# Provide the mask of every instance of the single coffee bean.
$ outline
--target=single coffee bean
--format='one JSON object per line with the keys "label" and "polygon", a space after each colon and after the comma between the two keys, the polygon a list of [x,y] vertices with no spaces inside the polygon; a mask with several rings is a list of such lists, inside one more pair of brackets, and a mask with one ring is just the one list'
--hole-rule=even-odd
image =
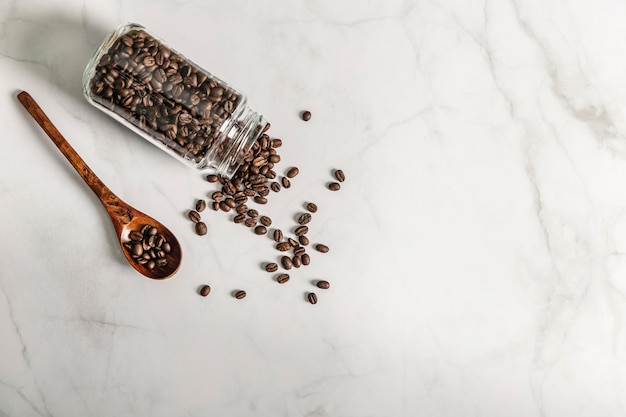
{"label": "single coffee bean", "polygon": [[201,212],[205,210],[206,206],[206,202],[203,200],[197,200],[196,203],[195,207],[197,212]]}
{"label": "single coffee bean", "polygon": [[211,290],[211,287],[208,285],[204,285],[200,288],[199,293],[200,295],[204,297],[208,296]]}
{"label": "single coffee bean", "polygon": [[240,290],[234,293],[236,294],[234,295],[236,299],[242,299],[246,297],[247,293],[243,290]]}
{"label": "single coffee bean", "polygon": [[215,201],[214,200],[211,204],[211,208],[215,211],[218,211],[219,209],[219,202]]}
{"label": "single coffee bean", "polygon": [[166,242],[162,244],[162,250],[166,253],[170,253],[171,251],[171,244]]}
{"label": "single coffee bean", "polygon": [[244,222],[246,218],[245,214],[237,214],[233,219],[234,223],[242,223]]}
{"label": "single coffee bean", "polygon": [[302,264],[305,265],[309,265],[310,263],[310,255],[306,253],[305,253],[301,255],[302,260]]}
{"label": "single coffee bean", "polygon": [[130,232],[129,237],[131,240],[136,241],[141,241],[143,238],[143,234],[138,231],[134,230]]}
{"label": "single coffee bean", "polygon": [[210,174],[206,176],[206,180],[211,183],[217,182],[218,180],[218,175],[212,174]]}
{"label": "single coffee bean", "polygon": [[223,198],[223,193],[218,191],[217,191],[213,193],[212,193],[211,197],[214,201],[218,202],[222,200]]}
{"label": "single coffee bean", "polygon": [[261,225],[257,226],[256,226],[254,230],[255,234],[260,235],[262,235],[266,233],[267,231],[266,227]]}
{"label": "single coffee bean", "polygon": [[239,214],[245,214],[248,209],[246,205],[244,204],[239,204],[235,209],[235,211]]}
{"label": "single coffee bean", "polygon": [[328,184],[328,189],[332,191],[337,191],[341,188],[340,184],[336,182],[333,182]]}
{"label": "single coffee bean", "polygon": [[300,268],[302,264],[302,261],[300,256],[294,256],[292,259],[292,263],[295,268]]}
{"label": "single coffee bean", "polygon": [[271,146],[274,148],[278,148],[282,146],[282,140],[278,138],[276,138],[271,140]]}
{"label": "single coffee bean", "polygon": [[334,173],[335,178],[340,182],[344,182],[345,180],[345,176],[344,172],[340,169],[336,169]]}
{"label": "single coffee bean", "polygon": [[299,171],[300,170],[296,167],[293,167],[289,169],[286,174],[286,177],[291,179],[298,175]]}
{"label": "single coffee bean", "polygon": [[310,212],[312,213],[316,213],[318,209],[317,205],[314,203],[310,202],[306,205],[306,209]]}
{"label": "single coffee bean", "polygon": [[309,243],[309,239],[304,235],[298,237],[299,243],[304,246],[307,246]]}
{"label": "single coffee bean", "polygon": [[299,246],[293,249],[295,250],[293,251],[294,255],[299,256],[303,255],[306,251],[306,250],[303,246]]}
{"label": "single coffee bean", "polygon": [[146,224],[141,227],[139,231],[143,235],[147,234],[148,230],[152,227],[150,225]]}
{"label": "single coffee bean", "polygon": [[270,186],[271,190],[275,192],[279,192],[281,190],[281,186],[279,182],[273,181]]}
{"label": "single coffee bean", "polygon": [[299,246],[299,243],[295,240],[292,238],[288,238],[288,243],[293,247],[295,247]]}
{"label": "single coffee bean", "polygon": [[254,199],[254,201],[258,204],[265,204],[267,203],[267,199],[263,197],[259,196],[255,196]]}
{"label": "single coffee bean", "polygon": [[287,274],[283,273],[283,274],[278,275],[276,279],[278,283],[283,284],[287,282],[290,278],[291,277]]}
{"label": "single coffee bean", "polygon": [[323,244],[317,244],[316,246],[315,244],[315,249],[322,253],[327,253],[329,250],[328,246],[327,246]]}
{"label": "single coffee bean", "polygon": [[232,208],[234,208],[238,205],[237,204],[234,199],[229,197],[223,201],[229,206]]}
{"label": "single coffee bean", "polygon": [[307,213],[302,213],[304,214],[300,215],[297,221],[300,225],[304,225],[309,223],[310,222],[312,217],[311,214]]}
{"label": "single coffee bean", "polygon": [[146,263],[146,267],[149,269],[154,269],[156,265],[156,262],[152,260],[151,260]]}
{"label": "single coffee bean", "polygon": [[158,229],[157,231],[156,227],[150,227],[145,233],[146,236],[153,236],[157,234],[158,233]]}
{"label": "single coffee bean", "polygon": [[259,214],[257,210],[253,209],[249,209],[247,212],[248,216],[251,217],[258,217]]}
{"label": "single coffee bean", "polygon": [[265,269],[266,271],[271,273],[272,272],[276,272],[278,269],[278,265],[275,263],[268,263],[265,267]]}
{"label": "single coffee bean", "polygon": [[270,217],[266,216],[261,216],[259,220],[264,226],[269,227],[272,223],[272,221]]}
{"label": "single coffee bean", "polygon": [[245,220],[244,224],[248,227],[252,227],[256,226],[257,222],[256,218],[249,218]]}
{"label": "single coffee bean", "polygon": [[195,223],[195,230],[198,235],[202,236],[207,234],[207,226],[204,222],[200,221],[200,222]]}
{"label": "single coffee bean", "polygon": [[290,246],[289,242],[281,242],[276,245],[276,249],[283,252],[287,251],[291,249],[291,244]]}
{"label": "single coffee bean", "polygon": [[283,177],[282,176],[281,181],[283,188],[290,188],[291,184],[288,178],[287,177]]}
{"label": "single coffee bean", "polygon": [[188,217],[192,222],[196,223],[200,221],[201,220],[201,216],[197,211],[193,210],[192,210],[188,212]]}
{"label": "single coffee bean", "polygon": [[292,268],[293,264],[292,259],[287,256],[282,256],[280,259],[282,265],[284,269],[289,270]]}
{"label": "single coffee bean", "polygon": [[273,235],[274,241],[279,242],[281,242],[283,239],[283,234],[281,230],[279,229],[275,229],[273,233]]}
{"label": "single coffee bean", "polygon": [[142,255],[143,253],[143,246],[139,243],[137,243],[132,246],[132,254],[134,257],[138,257]]}
{"label": "single coffee bean", "polygon": [[318,300],[317,295],[314,293],[308,293],[307,296],[307,300],[312,304],[316,304]]}
{"label": "single coffee bean", "polygon": [[163,267],[167,265],[168,263],[167,259],[163,258],[161,258],[156,260],[156,265],[160,267]]}
{"label": "single coffee bean", "polygon": [[303,225],[296,228],[295,231],[294,230],[296,236],[300,236],[304,235],[308,233],[309,229],[308,227]]}
{"label": "single coffee bean", "polygon": [[321,289],[329,289],[330,285],[328,281],[324,280],[321,280],[316,283],[316,286]]}
{"label": "single coffee bean", "polygon": [[309,121],[310,120],[312,115],[310,111],[306,110],[301,113],[301,116],[302,120],[307,121]]}
{"label": "single coffee bean", "polygon": [[222,211],[229,212],[231,210],[231,206],[226,203],[225,201],[221,201],[219,204],[219,206]]}

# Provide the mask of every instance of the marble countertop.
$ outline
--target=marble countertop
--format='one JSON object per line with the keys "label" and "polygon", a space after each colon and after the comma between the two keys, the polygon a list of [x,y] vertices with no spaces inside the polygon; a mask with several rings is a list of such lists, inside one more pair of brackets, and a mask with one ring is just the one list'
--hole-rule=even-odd
{"label": "marble countertop", "polygon": [[[514,417],[626,416],[626,186],[626,60],[624,53],[626,3],[612,0],[449,0],[262,2],[181,0],[138,1],[14,0],[0,4],[0,122],[3,128],[0,162],[0,416],[101,416]],[[301,169],[291,188],[272,196],[264,211],[286,230],[308,200],[320,206],[311,223],[310,240],[330,246],[328,255],[311,251],[312,265],[291,271],[292,279],[282,286],[261,265],[278,257],[270,239],[231,222],[225,213],[203,212],[209,235],[196,236],[186,210],[214,189],[201,172],[186,167],[88,104],[81,94],[82,69],[106,34],[125,22],[139,22],[206,69],[247,93],[250,106],[272,122],[271,134],[283,140],[279,173],[294,165]],[[104,208],[15,99],[19,90],[28,90],[102,180],[124,200],[164,222],[180,239],[185,256],[180,271],[168,281],[151,281],[126,265]],[[348,177],[338,193],[324,188],[334,168],[342,168]],[[318,290],[313,284],[321,278],[331,282],[330,290]],[[202,284],[213,287],[208,298],[197,295]],[[316,306],[305,301],[310,290],[320,296]],[[308,123],[298,117],[305,108],[314,114]],[[249,295],[241,301],[231,295],[241,288]]]}

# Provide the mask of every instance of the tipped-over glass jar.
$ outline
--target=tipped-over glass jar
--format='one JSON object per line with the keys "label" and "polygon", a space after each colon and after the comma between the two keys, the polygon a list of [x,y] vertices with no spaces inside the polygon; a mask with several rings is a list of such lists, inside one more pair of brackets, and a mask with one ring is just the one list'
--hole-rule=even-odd
{"label": "tipped-over glass jar", "polygon": [[178,159],[196,168],[212,168],[225,177],[230,178],[239,167],[245,155],[268,125],[263,117],[246,106],[246,96],[192,62],[137,24],[127,24],[118,28],[106,38],[86,67],[83,79],[83,92],[89,102],[143,137]]}

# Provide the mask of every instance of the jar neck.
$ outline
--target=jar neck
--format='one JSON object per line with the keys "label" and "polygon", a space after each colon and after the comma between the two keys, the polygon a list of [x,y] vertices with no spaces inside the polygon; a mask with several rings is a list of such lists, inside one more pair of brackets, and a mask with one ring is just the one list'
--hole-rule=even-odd
{"label": "jar neck", "polygon": [[263,116],[245,106],[237,114],[233,114],[230,119],[224,123],[222,131],[211,152],[205,159],[205,165],[215,169],[219,175],[229,179],[232,177],[244,161],[246,155],[260,136],[267,123]]}

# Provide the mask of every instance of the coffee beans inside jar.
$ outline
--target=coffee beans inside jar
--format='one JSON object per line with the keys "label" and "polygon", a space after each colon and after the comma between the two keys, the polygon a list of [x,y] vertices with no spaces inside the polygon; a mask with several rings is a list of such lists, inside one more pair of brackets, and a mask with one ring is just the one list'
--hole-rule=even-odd
{"label": "coffee beans inside jar", "polygon": [[[83,90],[88,101],[118,120],[122,119],[124,124],[178,159],[198,168],[211,167],[227,178],[231,177],[242,161],[242,157],[260,135],[267,123],[262,117],[247,107],[245,96],[218,78],[194,64],[139,25],[129,24],[120,27],[105,40],[85,70]],[[210,182],[216,177],[207,177]]]}

